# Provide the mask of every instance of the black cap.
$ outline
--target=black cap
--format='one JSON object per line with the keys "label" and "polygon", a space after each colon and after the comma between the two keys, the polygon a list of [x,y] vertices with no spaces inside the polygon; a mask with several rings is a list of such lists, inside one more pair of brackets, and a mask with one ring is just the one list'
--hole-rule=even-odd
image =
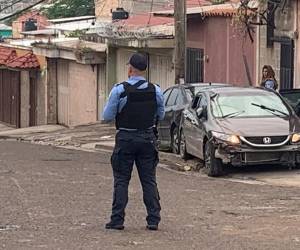
{"label": "black cap", "polygon": [[145,71],[147,68],[147,59],[144,55],[139,53],[134,53],[136,54],[133,54],[129,61],[129,64],[135,68],[141,71]]}

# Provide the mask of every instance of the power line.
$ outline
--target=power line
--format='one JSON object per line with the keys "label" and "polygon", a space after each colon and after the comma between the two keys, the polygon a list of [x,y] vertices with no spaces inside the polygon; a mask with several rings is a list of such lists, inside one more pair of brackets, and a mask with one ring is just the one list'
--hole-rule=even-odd
{"label": "power line", "polygon": [[41,0],[37,2],[36,3],[29,6],[21,10],[17,11],[16,12],[6,16],[2,18],[0,18],[0,21],[3,21],[7,19],[11,18],[24,12],[44,2],[48,0]]}

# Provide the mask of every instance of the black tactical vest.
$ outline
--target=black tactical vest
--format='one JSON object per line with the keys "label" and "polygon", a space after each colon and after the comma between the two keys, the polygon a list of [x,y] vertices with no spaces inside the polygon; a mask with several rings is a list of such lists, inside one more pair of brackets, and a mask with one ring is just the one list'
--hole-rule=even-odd
{"label": "black tactical vest", "polygon": [[137,89],[147,81],[142,80],[138,82],[134,85],[130,85],[129,83],[125,82],[121,83],[124,87],[125,91],[121,94],[120,98],[127,97],[127,101],[121,112],[117,114],[116,121],[116,125],[117,129],[121,128],[142,130],[150,128],[154,126],[155,115],[157,110],[156,90],[154,85],[148,82],[148,87],[144,89]]}

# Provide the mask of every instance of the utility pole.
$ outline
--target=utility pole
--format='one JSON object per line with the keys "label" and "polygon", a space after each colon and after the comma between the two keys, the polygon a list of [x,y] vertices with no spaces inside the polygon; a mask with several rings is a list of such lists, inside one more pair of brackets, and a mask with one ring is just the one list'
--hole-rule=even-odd
{"label": "utility pole", "polygon": [[186,46],[186,0],[174,0],[174,8],[175,30],[175,82],[176,84],[180,84],[184,83],[185,79],[185,68]]}

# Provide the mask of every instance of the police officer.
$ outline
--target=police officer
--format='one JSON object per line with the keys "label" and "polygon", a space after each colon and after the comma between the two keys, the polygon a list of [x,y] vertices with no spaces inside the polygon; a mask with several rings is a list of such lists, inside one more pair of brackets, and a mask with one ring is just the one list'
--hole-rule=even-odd
{"label": "police officer", "polygon": [[158,86],[147,82],[143,76],[147,68],[147,61],[146,57],[136,52],[130,59],[128,70],[129,79],[125,82],[115,85],[111,92],[103,114],[104,120],[108,121],[115,120],[117,131],[114,151],[111,158],[114,180],[114,188],[111,221],[105,225],[106,229],[111,229],[124,230],[125,209],[128,201],[128,186],[130,181],[134,163],[137,168],[140,181],[142,185],[143,193],[143,198],[147,211],[147,229],[152,230],[157,230],[160,219],[160,201],[156,180],[156,167],[159,161],[157,147],[157,140],[153,130],[156,119],[162,120],[165,114],[164,105],[163,94]]}

